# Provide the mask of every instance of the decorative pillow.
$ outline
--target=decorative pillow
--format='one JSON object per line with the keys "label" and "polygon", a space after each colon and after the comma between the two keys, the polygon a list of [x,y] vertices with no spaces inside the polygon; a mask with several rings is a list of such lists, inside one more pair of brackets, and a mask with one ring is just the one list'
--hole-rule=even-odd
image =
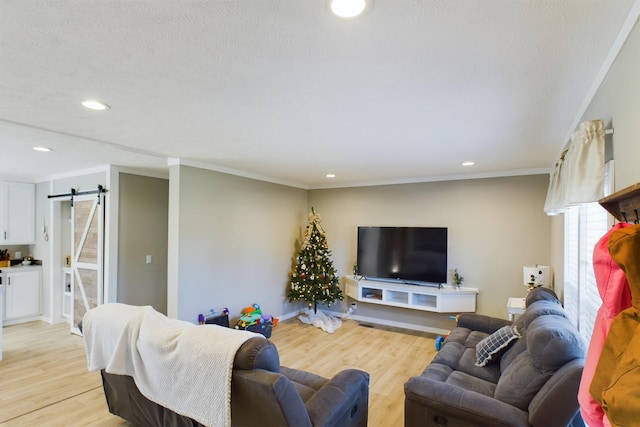
{"label": "decorative pillow", "polygon": [[477,366],[482,367],[488,364],[489,362],[497,360],[499,353],[505,350],[516,340],[521,337],[515,325],[508,325],[499,329],[479,342],[476,347],[476,354],[477,360],[475,364]]}

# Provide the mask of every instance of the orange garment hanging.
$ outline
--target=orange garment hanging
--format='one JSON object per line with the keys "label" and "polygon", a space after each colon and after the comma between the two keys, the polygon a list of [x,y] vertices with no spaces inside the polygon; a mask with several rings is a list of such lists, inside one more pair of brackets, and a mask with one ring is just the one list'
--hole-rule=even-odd
{"label": "orange garment hanging", "polygon": [[640,418],[640,224],[622,228],[611,234],[608,246],[611,257],[624,272],[629,285],[632,297],[632,306],[618,314],[613,320],[599,359],[590,388],[593,398],[601,405],[608,420],[612,425],[619,426],[637,425]]}

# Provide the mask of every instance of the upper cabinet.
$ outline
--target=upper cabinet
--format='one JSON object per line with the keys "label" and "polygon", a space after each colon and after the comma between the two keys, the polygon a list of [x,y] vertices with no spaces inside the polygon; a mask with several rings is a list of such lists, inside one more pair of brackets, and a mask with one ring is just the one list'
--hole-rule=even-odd
{"label": "upper cabinet", "polygon": [[0,182],[0,244],[4,245],[13,244],[31,244],[35,243],[35,184],[9,181]]}

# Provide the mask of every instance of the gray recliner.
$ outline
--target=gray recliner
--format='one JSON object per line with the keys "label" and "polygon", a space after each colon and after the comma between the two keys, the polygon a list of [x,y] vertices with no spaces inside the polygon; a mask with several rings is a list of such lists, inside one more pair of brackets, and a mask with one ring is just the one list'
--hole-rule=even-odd
{"label": "gray recliner", "polygon": [[[367,426],[368,410],[369,375],[365,372],[353,369],[346,369],[329,379],[307,372],[280,366],[278,352],[275,345],[267,340],[257,337],[245,342],[237,352],[232,373],[231,408],[231,421],[233,427],[252,427],[256,426],[283,427],[327,426],[362,427]],[[156,427],[160,426],[185,427],[202,426],[198,423],[180,415],[149,400],[141,394],[131,377],[111,374],[102,370],[104,391],[110,412],[123,418],[138,426]]]}
{"label": "gray recliner", "polygon": [[445,340],[439,352],[422,374],[411,378],[405,383],[405,426],[463,427],[494,426],[511,426],[562,427],[572,425],[579,417],[577,394],[584,364],[586,344],[568,318],[554,293],[545,289],[531,291],[527,299],[526,310],[514,323],[521,335],[503,353],[496,356],[491,364],[481,367],[476,365],[477,358],[476,347],[481,340],[511,322],[474,314],[460,315],[458,325]]}

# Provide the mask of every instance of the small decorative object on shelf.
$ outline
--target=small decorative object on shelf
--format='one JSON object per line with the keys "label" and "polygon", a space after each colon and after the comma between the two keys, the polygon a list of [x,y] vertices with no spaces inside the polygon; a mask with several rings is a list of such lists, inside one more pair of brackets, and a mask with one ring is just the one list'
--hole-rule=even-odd
{"label": "small decorative object on shelf", "polygon": [[542,286],[542,284],[541,283],[536,281],[536,276],[532,274],[530,276],[529,282],[527,282],[528,292],[529,292],[534,289]]}
{"label": "small decorative object on shelf", "polygon": [[523,267],[523,271],[524,285],[527,286],[528,291],[540,287],[547,287],[551,288],[551,270],[549,266],[544,266],[535,264],[537,265],[529,265]]}
{"label": "small decorative object on shelf", "polygon": [[459,273],[457,269],[458,268],[454,269],[453,268],[452,276],[452,280],[456,287],[456,288],[460,288],[461,284],[464,280],[464,277],[461,275]]}

